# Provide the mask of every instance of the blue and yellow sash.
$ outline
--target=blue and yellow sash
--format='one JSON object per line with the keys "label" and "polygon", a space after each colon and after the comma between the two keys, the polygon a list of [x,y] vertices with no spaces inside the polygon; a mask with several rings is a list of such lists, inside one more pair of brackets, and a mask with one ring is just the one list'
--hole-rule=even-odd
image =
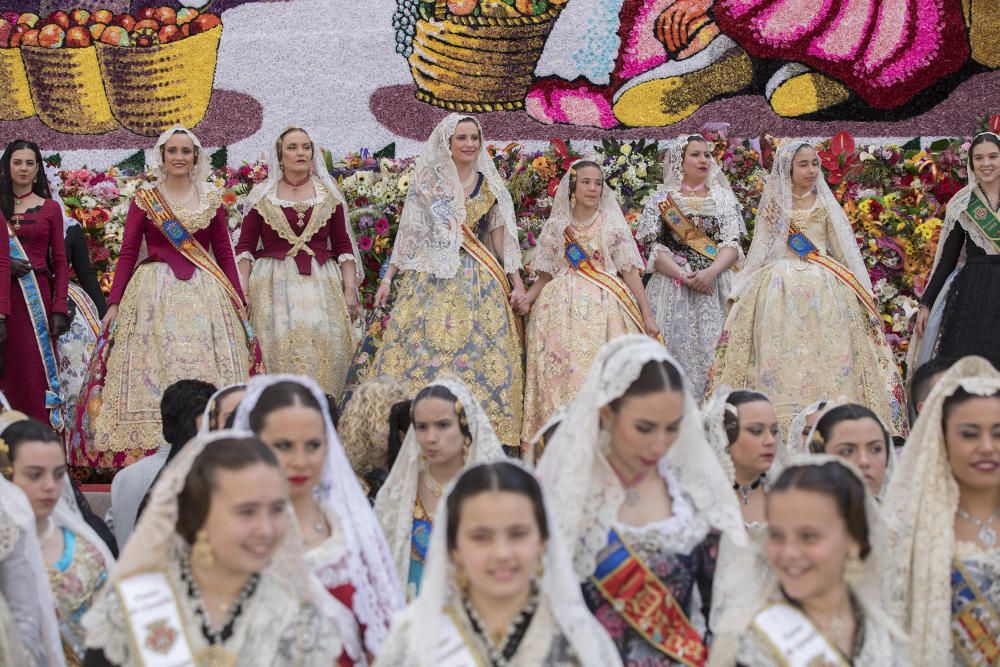
{"label": "blue and yellow sash", "polygon": [[974,189],[971,194],[970,199],[965,211],[974,224],[976,224],[992,243],[997,250],[1000,250],[1000,220],[995,212],[988,205],[984,203]]}
{"label": "blue and yellow sash", "polygon": [[[48,411],[50,424],[55,431],[62,432],[64,425],[61,410],[62,400],[60,392],[58,366],[54,347],[48,324],[48,315],[45,310],[40,288],[34,271],[29,271],[18,279],[29,313],[45,374],[48,388],[45,394],[45,404]],[[9,230],[9,257],[31,263],[28,257],[13,231]]]}
{"label": "blue and yellow sash", "polygon": [[965,664],[986,667],[997,665],[1000,660],[1000,616],[997,611],[985,597],[968,573],[960,560],[954,559],[951,577],[952,595],[952,620],[951,624],[954,650],[963,656]]}
{"label": "blue and yellow sash", "polygon": [[597,567],[591,579],[600,593],[633,629],[654,647],[672,659],[690,667],[704,667],[708,654],[701,636],[692,626],[685,613],[667,587],[630,548],[615,530],[611,529],[608,535],[608,545],[599,553]]}
{"label": "blue and yellow sash", "polygon": [[851,271],[837,261],[821,252],[804,233],[794,226],[790,225],[787,244],[794,253],[803,259],[818,265],[832,273],[839,281],[851,289],[865,308],[881,323],[881,314],[871,293],[862,285]]}

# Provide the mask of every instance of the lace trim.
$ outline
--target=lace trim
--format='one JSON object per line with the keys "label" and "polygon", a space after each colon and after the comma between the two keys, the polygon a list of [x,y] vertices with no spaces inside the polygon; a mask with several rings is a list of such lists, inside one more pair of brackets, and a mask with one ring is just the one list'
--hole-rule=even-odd
{"label": "lace trim", "polygon": [[[336,200],[328,194],[322,184],[313,178],[314,187],[318,195],[311,199],[299,202],[291,202],[277,199],[276,195],[272,194],[264,198],[255,206],[267,225],[292,246],[287,255],[293,257],[304,250],[309,256],[314,256],[314,251],[307,245],[319,230],[326,225],[336,206]],[[313,209],[309,222],[299,235],[294,232],[282,209],[287,207],[295,210],[297,214],[303,214],[311,208]]]}
{"label": "lace trim", "polygon": [[682,489],[674,471],[668,467],[661,471],[661,476],[666,484],[672,503],[671,516],[639,526],[635,526],[616,520],[613,524],[617,530],[638,542],[654,543],[656,548],[667,553],[688,553],[704,540],[711,530],[710,526],[696,515],[692,500]]}
{"label": "lace trim", "polygon": [[[171,201],[164,192],[174,214],[186,231],[193,234],[209,227],[215,216],[218,209],[222,202],[222,192],[217,188],[211,188],[201,194],[199,198],[199,206],[193,210],[189,210]],[[137,198],[135,203],[148,215],[152,214],[141,206],[142,205]]]}

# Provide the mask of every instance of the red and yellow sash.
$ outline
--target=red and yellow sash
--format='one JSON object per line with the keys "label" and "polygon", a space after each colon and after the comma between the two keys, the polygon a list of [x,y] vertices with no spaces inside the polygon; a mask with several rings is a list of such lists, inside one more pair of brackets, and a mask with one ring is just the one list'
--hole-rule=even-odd
{"label": "red and yellow sash", "polygon": [[790,224],[787,242],[790,249],[800,257],[829,271],[841,282],[852,290],[863,305],[877,320],[881,321],[881,314],[872,294],[862,285],[851,271],[837,261],[821,252],[794,224]]}
{"label": "red and yellow sash", "polygon": [[183,226],[176,218],[161,191],[155,187],[150,189],[142,188],[136,191],[135,198],[136,202],[147,214],[156,227],[178,252],[214,279],[222,288],[229,298],[243,325],[246,336],[246,341],[251,362],[249,375],[263,374],[265,372],[261,350],[240,295],[207,250]]}
{"label": "red and yellow sash", "polygon": [[569,224],[564,228],[564,245],[565,255],[570,264],[580,275],[593,284],[612,295],[618,302],[626,314],[638,328],[641,333],[645,331],[642,314],[632,294],[622,280],[618,277],[595,267],[591,258],[582,245],[574,236]]}
{"label": "red and yellow sash", "polygon": [[622,618],[651,645],[674,660],[690,667],[704,667],[708,653],[701,636],[692,626],[683,610],[666,586],[630,548],[615,530],[611,529],[608,536],[608,544],[599,554],[597,567],[591,579],[600,593],[613,607]]}
{"label": "red and yellow sash", "polygon": [[719,247],[704,232],[696,227],[684,213],[668,193],[659,205],[662,218],[674,234],[678,238],[691,249],[707,258],[714,260],[718,257]]}
{"label": "red and yellow sash", "polygon": [[993,607],[970,576],[960,560],[954,559],[951,576],[952,592],[952,633],[955,650],[963,655],[967,664],[988,666],[997,665],[1000,660],[1000,614]]}
{"label": "red and yellow sash", "polygon": [[[466,223],[462,227],[463,240],[462,247],[477,261],[486,268],[503,290],[504,294],[509,297],[512,290],[510,283],[498,260],[476,236]],[[514,313],[508,301],[507,308],[510,316],[514,322],[520,338],[524,342],[524,325],[523,320],[518,314]]]}

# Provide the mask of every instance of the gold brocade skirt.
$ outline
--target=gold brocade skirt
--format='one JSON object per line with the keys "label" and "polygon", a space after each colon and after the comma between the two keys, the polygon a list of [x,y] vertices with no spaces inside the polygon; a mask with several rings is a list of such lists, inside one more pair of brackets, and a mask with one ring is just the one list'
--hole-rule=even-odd
{"label": "gold brocade skirt", "polygon": [[109,353],[101,407],[95,422],[94,448],[110,468],[115,453],[127,452],[125,465],[157,449],[162,441],[160,402],[164,389],[180,379],[198,379],[220,386],[247,381],[250,364],[243,327],[225,291],[212,277],[197,269],[189,280],[178,280],[165,262],[150,262],[136,267],[119,306],[114,343]]}
{"label": "gold brocade skirt", "polygon": [[521,437],[527,443],[556,410],[572,402],[585,379],[592,361],[601,347],[608,341],[625,334],[642,333],[626,314],[615,298],[606,291],[579,276],[573,270],[552,279],[543,289],[534,306],[528,327],[526,351],[527,363],[525,394],[524,421]]}
{"label": "gold brocade skirt", "polygon": [[768,395],[776,410],[782,430],[786,433],[795,415],[815,401],[843,398],[870,407],[897,434],[905,434],[902,386],[894,357],[881,329],[853,292],[826,269],[799,259],[781,259],[762,271],[757,280],[734,305],[723,328],[710,377],[708,392],[721,385],[758,390]]}
{"label": "gold brocade skirt", "polygon": [[342,395],[356,342],[344,295],[340,270],[336,261],[331,260],[319,265],[313,258],[311,275],[301,275],[293,258],[277,259],[264,257],[255,261],[250,277],[247,296],[250,307],[251,323],[259,339],[268,374],[297,374],[313,377],[323,389],[338,401]]}
{"label": "gold brocade skirt", "polygon": [[506,295],[489,271],[463,250],[461,254],[461,266],[453,278],[437,278],[430,274],[411,271],[403,273],[382,345],[376,353],[368,377],[388,376],[404,384],[412,395],[439,375],[451,374],[460,378],[481,403],[501,444],[511,447],[519,446],[524,381],[521,344]]}

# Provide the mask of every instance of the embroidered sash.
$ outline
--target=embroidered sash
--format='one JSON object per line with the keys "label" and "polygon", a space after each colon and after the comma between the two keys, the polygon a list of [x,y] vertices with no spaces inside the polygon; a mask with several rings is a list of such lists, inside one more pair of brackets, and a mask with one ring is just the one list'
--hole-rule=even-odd
{"label": "embroidered sash", "polygon": [[667,587],[629,547],[615,530],[611,529],[608,536],[608,545],[599,553],[597,567],[591,579],[600,593],[615,609],[619,615],[651,645],[674,660],[690,667],[703,667],[707,660],[707,650],[699,633],[692,627],[685,613]]}
{"label": "embroidered sash", "polygon": [[951,577],[952,595],[952,621],[951,625],[954,649],[963,656],[965,664],[986,667],[997,665],[1000,660],[1000,615],[981,591],[969,574],[960,560],[954,559]]}
{"label": "embroidered sash", "polygon": [[91,307],[92,302],[84,290],[79,286],[73,282],[69,282],[68,287],[68,296],[76,305],[76,311],[84,320],[96,338],[101,333],[101,322],[97,312]]}
{"label": "embroidered sash", "polygon": [[820,252],[818,248],[809,240],[807,236],[794,225],[790,224],[787,245],[796,255],[829,271],[842,283],[851,289],[856,295],[862,304],[875,318],[881,321],[881,314],[872,295],[858,280],[850,270],[832,258]]}
{"label": "embroidered sash", "polygon": [[[59,433],[63,430],[64,424],[61,410],[62,400],[60,393],[59,374],[54,344],[49,330],[48,315],[45,309],[39,284],[34,271],[29,271],[18,280],[30,317],[46,379],[45,406],[49,413],[50,426]],[[28,256],[14,232],[9,229],[9,257],[31,263]]]}
{"label": "embroidered sash", "polygon": [[458,617],[455,611],[450,607],[445,611],[447,622],[440,627],[441,632],[438,642],[434,664],[440,667],[490,667],[479,656],[472,639]]}
{"label": "embroidered sash", "polygon": [[189,643],[174,592],[166,576],[161,571],[131,576],[119,582],[115,587],[122,604],[128,623],[132,648],[138,663],[144,667],[195,667],[196,663]]}
{"label": "embroidered sash", "polygon": [[[504,294],[509,297],[512,290],[510,283],[501,265],[497,259],[478,238],[467,225],[463,223],[462,228],[463,239],[462,247],[478,262],[488,271],[502,289]],[[513,311],[508,300],[507,307],[509,315],[513,321],[523,343],[524,337],[524,326],[523,319]]]}
{"label": "embroidered sash", "polygon": [[152,222],[178,252],[214,279],[223,288],[242,323],[246,336],[246,342],[251,362],[250,376],[265,373],[261,350],[240,297],[237,291],[205,248],[181,224],[171,210],[168,203],[160,190],[156,187],[149,189],[143,188],[136,191],[135,196],[136,203],[149,215]]}
{"label": "embroidered sash", "polygon": [[662,218],[676,236],[691,249],[707,258],[714,260],[717,256],[719,251],[717,244],[708,237],[705,232],[698,228],[683,213],[671,196],[667,194],[659,204],[659,208]]}
{"label": "embroidered sash", "polygon": [[1000,251],[1000,219],[994,211],[986,204],[982,200],[977,192],[973,189],[965,212],[969,217],[980,229],[991,242],[998,251]]}
{"label": "embroidered sash", "polygon": [[803,613],[788,603],[780,601],[772,604],[756,614],[753,621],[753,625],[771,646],[774,657],[782,667],[813,667],[817,665],[843,667],[849,666],[839,650],[832,646]]}
{"label": "embroidered sash", "polygon": [[566,259],[579,275],[613,296],[626,314],[641,331],[645,331],[642,315],[634,297],[620,278],[605,271],[596,268],[591,257],[575,237],[571,229],[571,225],[567,224],[564,230],[564,251]]}

